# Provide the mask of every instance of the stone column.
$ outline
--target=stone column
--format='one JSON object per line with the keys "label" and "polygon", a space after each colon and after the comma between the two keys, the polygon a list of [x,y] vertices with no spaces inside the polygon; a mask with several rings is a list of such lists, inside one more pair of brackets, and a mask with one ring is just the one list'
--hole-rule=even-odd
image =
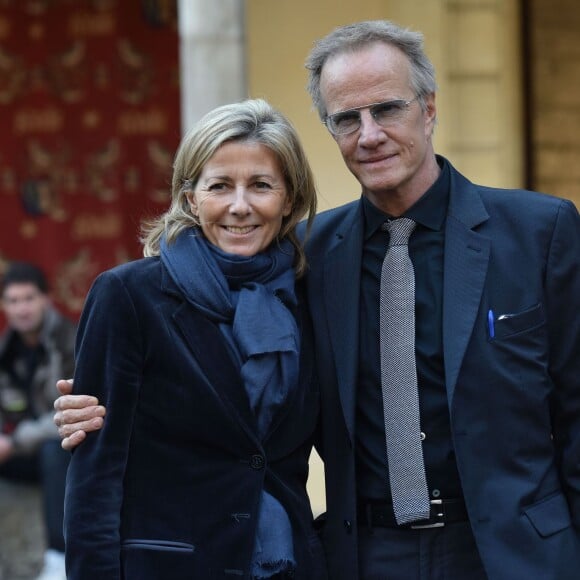
{"label": "stone column", "polygon": [[240,100],[247,96],[244,39],[244,0],[178,0],[180,47],[181,99],[182,133],[186,132],[201,116],[216,106]]}

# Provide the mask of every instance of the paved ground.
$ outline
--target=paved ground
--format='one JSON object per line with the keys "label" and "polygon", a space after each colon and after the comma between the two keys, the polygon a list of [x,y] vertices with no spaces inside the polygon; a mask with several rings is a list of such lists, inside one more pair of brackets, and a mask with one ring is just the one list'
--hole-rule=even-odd
{"label": "paved ground", "polygon": [[33,580],[37,575],[41,566],[44,549],[44,538],[41,519],[41,501],[38,487],[13,483],[0,479],[0,580]]}

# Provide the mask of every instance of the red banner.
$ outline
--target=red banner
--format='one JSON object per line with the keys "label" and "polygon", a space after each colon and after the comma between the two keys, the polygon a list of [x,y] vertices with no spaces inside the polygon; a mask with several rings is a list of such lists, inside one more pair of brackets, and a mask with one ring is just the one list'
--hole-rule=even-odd
{"label": "red banner", "polygon": [[64,311],[76,318],[92,280],[100,271],[142,255],[138,240],[140,220],[166,210],[169,201],[172,157],[180,137],[180,108],[178,78],[178,41],[176,0],[0,0],[0,269],[12,259],[31,261],[41,266],[50,277],[54,302]]}

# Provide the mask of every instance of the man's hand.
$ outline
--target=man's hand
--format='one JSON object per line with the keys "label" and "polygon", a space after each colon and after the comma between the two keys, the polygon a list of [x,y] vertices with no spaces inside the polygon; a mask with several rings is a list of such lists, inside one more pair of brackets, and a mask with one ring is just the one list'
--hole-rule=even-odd
{"label": "man's hand", "polygon": [[105,407],[98,404],[98,399],[92,396],[84,395],[72,395],[73,380],[58,380],[56,386],[61,395],[54,403],[55,410],[54,421],[62,438],[61,445],[63,449],[70,451],[85,439],[87,432],[99,430],[102,426],[105,413]]}

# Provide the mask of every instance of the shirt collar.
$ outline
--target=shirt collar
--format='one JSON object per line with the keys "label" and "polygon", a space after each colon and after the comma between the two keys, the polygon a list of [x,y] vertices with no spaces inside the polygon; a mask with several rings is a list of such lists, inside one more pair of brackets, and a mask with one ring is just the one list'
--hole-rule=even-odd
{"label": "shirt collar", "polygon": [[[445,159],[437,155],[437,161],[441,169],[440,173],[437,179],[432,185],[401,217],[408,217],[423,226],[435,231],[441,230],[445,221],[449,198],[450,176],[449,162]],[[393,217],[379,210],[363,195],[362,200],[362,210],[364,218],[364,234],[365,240],[369,239],[381,226],[384,222]]]}

